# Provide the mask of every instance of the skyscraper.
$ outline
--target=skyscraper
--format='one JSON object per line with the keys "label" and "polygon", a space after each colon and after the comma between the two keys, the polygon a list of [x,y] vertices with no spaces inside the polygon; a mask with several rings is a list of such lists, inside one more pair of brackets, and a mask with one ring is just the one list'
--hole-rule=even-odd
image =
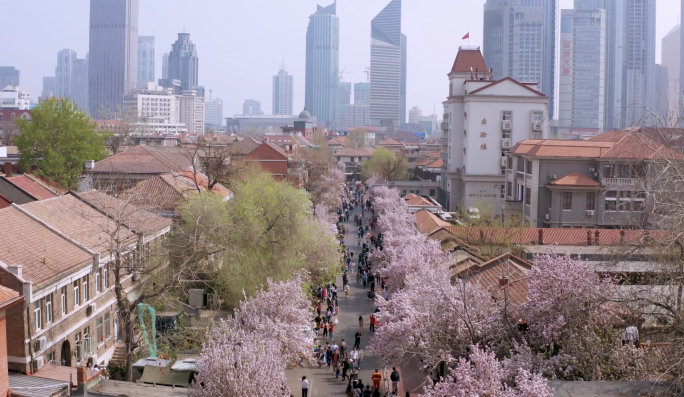
{"label": "skyscraper", "polygon": [[354,104],[363,104],[370,105],[370,83],[364,82],[354,84]]}
{"label": "skyscraper", "polygon": [[55,96],[57,91],[56,82],[56,78],[51,76],[43,77],[43,89],[41,93],[41,99],[44,100]]}
{"label": "skyscraper", "polygon": [[487,0],[484,6],[484,23],[483,54],[486,64],[494,70],[494,79],[500,79],[507,77],[526,82],[537,82],[541,91],[550,98],[549,109],[550,116],[553,116],[555,90],[556,30],[556,14],[559,7],[559,0]]}
{"label": "skyscraper", "polygon": [[71,88],[70,99],[83,111],[89,114],[88,87],[89,65],[89,54],[86,54],[85,59],[76,59],[73,64],[73,69],[71,83]]}
{"label": "skyscraper", "polygon": [[272,115],[284,115],[288,116],[293,115],[293,100],[294,90],[293,83],[294,85],[293,76],[289,75],[284,60],[277,75],[273,76],[273,82]]}
{"label": "skyscraper", "polygon": [[0,66],[0,90],[4,88],[9,85],[15,87],[20,86],[20,71],[14,67],[8,66]]}
{"label": "skyscraper", "polygon": [[401,31],[401,0],[393,0],[371,21],[371,53],[370,82],[370,106],[371,110],[370,119],[372,125],[382,125],[391,120],[396,124],[405,122],[406,114],[406,37]]}
{"label": "skyscraper", "polygon": [[162,73],[162,79],[168,79],[169,59],[169,53],[165,53],[163,54]]}
{"label": "skyscraper", "polygon": [[338,87],[338,108],[337,125],[336,129],[340,130],[345,128],[346,119],[345,117],[346,105],[351,104],[351,96],[352,84],[349,82],[344,82],[340,81]]}
{"label": "skyscraper", "polygon": [[92,116],[98,117],[100,111],[103,107],[113,111],[123,104],[123,96],[133,89],[137,88],[138,46],[138,20],[139,0],[90,0],[89,73],[89,110]]}
{"label": "skyscraper", "polygon": [[218,98],[213,100],[210,98],[205,104],[205,125],[215,127],[221,127],[223,124],[223,101]]}
{"label": "skyscraper", "polygon": [[339,19],[336,15],[336,2],[326,7],[318,6],[317,12],[309,17],[306,42],[306,70],[305,93],[305,106],[312,116],[317,118],[319,124],[324,124],[330,128],[334,128],[338,110],[339,43]]}
{"label": "skyscraper", "polygon": [[677,117],[679,110],[679,97],[680,89],[679,78],[681,67],[680,62],[681,52],[681,25],[677,25],[663,38],[661,48],[666,48],[668,51],[662,51],[661,58],[661,65],[667,68],[668,72],[667,102],[668,108],[668,112],[671,117]]}
{"label": "skyscraper", "polygon": [[602,8],[589,8],[587,2],[576,1],[574,10],[561,10],[561,49],[559,83],[560,87],[558,98],[559,102],[559,126],[563,139],[584,139],[600,134],[604,126],[605,108],[606,48],[606,10]]}
{"label": "skyscraper", "polygon": [[139,36],[138,43],[138,88],[145,88],[148,82],[155,82],[155,36]]}
{"label": "skyscraper", "polygon": [[55,70],[56,88],[55,95],[60,98],[67,98],[71,97],[71,93],[73,70],[74,64],[77,58],[77,52],[70,49],[64,49],[59,51],[57,57],[57,65]]}
{"label": "skyscraper", "polygon": [[[181,87],[183,91],[188,90],[195,90],[198,85],[198,57],[195,44],[190,40],[190,34],[186,33],[178,33],[178,39],[172,46],[172,50],[169,55],[168,79],[176,79],[181,81]],[[201,96],[204,96],[203,91]]]}

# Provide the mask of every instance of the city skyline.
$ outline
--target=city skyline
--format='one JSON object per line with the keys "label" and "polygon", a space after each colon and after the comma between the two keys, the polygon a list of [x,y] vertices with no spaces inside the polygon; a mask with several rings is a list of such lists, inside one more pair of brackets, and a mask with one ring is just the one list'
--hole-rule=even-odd
{"label": "city skyline", "polygon": [[[317,2],[308,0],[289,5],[263,0],[257,0],[253,6],[237,8],[215,3],[216,12],[208,14],[205,8],[192,9],[180,16],[170,2],[149,0],[140,4],[139,35],[155,35],[158,46],[163,46],[156,53],[156,75],[161,76],[162,56],[176,39],[179,32],[190,32],[203,60],[201,84],[214,90],[214,96],[224,98],[224,114],[240,114],[245,99],[253,98],[265,103],[271,103],[273,70],[277,68],[283,57],[289,59],[290,74],[295,77],[294,109],[297,113],[304,105],[304,43],[308,18]],[[419,105],[427,115],[445,99],[443,82],[460,45],[482,46],[484,0],[465,4],[440,1],[428,9],[423,4],[409,0],[404,0],[404,14],[402,30],[411,39],[409,43],[407,108]],[[55,12],[68,11],[74,22],[60,31],[31,44],[33,51],[21,51],[35,36],[30,33],[10,44],[1,66],[14,66],[21,71],[22,91],[30,91],[36,101],[42,90],[43,77],[54,75],[54,55],[63,48],[72,48],[79,54],[88,53],[89,0],[76,0],[58,6],[45,0],[36,0],[37,12],[31,13],[32,19],[24,18],[26,6],[20,2],[5,5],[8,12],[19,16],[7,22],[8,29],[19,29],[30,22],[40,27],[50,23]],[[370,66],[370,55],[367,44],[370,33],[370,22],[387,4],[388,0],[350,0],[338,2],[337,13],[341,20],[340,68],[346,67],[345,81],[353,83],[366,82],[365,67]],[[244,13],[235,29],[251,29],[258,21],[288,19],[288,28],[274,37],[266,31],[257,30],[250,42],[228,37],[216,41],[216,26],[227,11]],[[656,60],[660,60],[660,40],[676,25],[679,14],[679,0],[657,0],[657,51]],[[234,62],[227,52],[222,50],[224,45],[235,49],[236,53],[252,55],[253,62]],[[572,9],[573,0],[561,0],[560,9]],[[268,51],[254,54],[253,45],[256,41]],[[459,39],[469,31],[470,42]],[[272,10],[265,17],[259,9]],[[458,26],[455,30],[444,26]]]}

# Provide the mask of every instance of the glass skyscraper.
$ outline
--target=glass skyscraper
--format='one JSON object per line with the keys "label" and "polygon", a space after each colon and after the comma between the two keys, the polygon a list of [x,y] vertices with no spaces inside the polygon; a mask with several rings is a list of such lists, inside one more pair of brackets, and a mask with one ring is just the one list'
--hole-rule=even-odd
{"label": "glass skyscraper", "polygon": [[[190,34],[186,33],[178,33],[178,39],[172,46],[172,50],[169,55],[168,68],[168,79],[175,79],[181,81],[181,90],[196,90],[198,86],[198,57],[195,44],[190,40]],[[198,96],[204,96],[203,91],[201,95],[198,91]]]}
{"label": "glass skyscraper", "polygon": [[139,36],[138,75],[138,88],[146,88],[146,84],[149,82],[156,82],[155,77],[155,36]]}
{"label": "glass skyscraper", "polygon": [[487,0],[484,6],[483,56],[488,67],[492,69],[496,80],[508,77],[524,82],[537,82],[541,91],[550,98],[549,113],[553,116],[555,87],[555,73],[557,22],[556,14],[559,8],[559,0]]}
{"label": "glass skyscraper", "polygon": [[407,38],[401,31],[401,0],[393,0],[371,21],[371,56],[370,79],[370,123],[376,126],[383,125],[390,120],[395,124],[404,124],[406,120],[406,91],[407,69],[406,62]]}
{"label": "glass skyscraper", "polygon": [[294,92],[293,81],[293,76],[288,74],[287,68],[283,60],[283,62],[278,74],[273,77],[273,94],[272,115],[279,115],[290,116],[294,114],[293,109],[293,96]]}
{"label": "glass skyscraper", "polygon": [[139,0],[90,0],[89,73],[89,110],[92,117],[98,118],[102,108],[112,111],[123,105],[123,97],[132,89],[137,89],[138,45],[138,22]]}
{"label": "glass skyscraper", "polygon": [[305,106],[311,115],[317,118],[318,122],[334,129],[338,111],[339,54],[339,19],[336,15],[336,2],[326,7],[318,6],[317,12],[311,15],[307,31],[306,54]]}

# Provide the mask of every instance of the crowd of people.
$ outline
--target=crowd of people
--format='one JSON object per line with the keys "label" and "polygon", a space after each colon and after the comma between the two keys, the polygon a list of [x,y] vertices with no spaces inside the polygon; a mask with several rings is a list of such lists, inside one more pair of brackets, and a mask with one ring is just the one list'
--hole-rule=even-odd
{"label": "crowd of people", "polygon": [[[361,339],[365,332],[363,316],[359,316],[359,326],[354,337],[354,342],[350,350],[345,339],[340,338],[339,343],[334,339],[335,326],[339,324],[339,295],[344,292],[345,298],[349,298],[350,288],[350,274],[355,275],[356,285],[368,289],[367,297],[374,300],[376,293],[381,293],[387,300],[386,281],[374,268],[368,256],[376,249],[382,250],[382,233],[374,234],[377,222],[371,199],[366,197],[367,185],[345,186],[345,195],[342,199],[342,206],[338,211],[337,231],[343,255],[342,274],[342,290],[338,292],[338,286],[332,282],[314,291],[314,312],[313,327],[315,335],[314,350],[318,367],[328,367],[336,379],[347,380],[346,395],[354,397],[379,397],[382,375],[376,368],[371,377],[371,383],[365,385],[359,375],[364,353],[361,347]],[[353,221],[357,228],[357,245],[362,251],[357,255],[345,245],[345,241],[350,232],[343,223]],[[374,315],[378,310],[376,306],[368,318],[369,332],[374,332],[379,325]],[[394,386],[392,391],[396,394],[399,375],[395,368],[390,377]],[[308,388],[308,379],[302,378],[303,395],[306,396],[304,385]],[[354,213],[359,208],[361,213]]]}

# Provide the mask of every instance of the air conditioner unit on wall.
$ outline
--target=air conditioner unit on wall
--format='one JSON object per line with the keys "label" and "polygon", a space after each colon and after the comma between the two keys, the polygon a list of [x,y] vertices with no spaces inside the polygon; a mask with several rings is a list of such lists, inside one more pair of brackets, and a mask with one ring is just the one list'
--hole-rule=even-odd
{"label": "air conditioner unit on wall", "polygon": [[545,219],[548,220],[550,219],[550,215],[549,214],[545,214]]}
{"label": "air conditioner unit on wall", "polygon": [[508,120],[504,120],[503,122],[502,120],[502,131],[506,131],[507,132],[512,130],[512,121]]}
{"label": "air conditioner unit on wall", "polygon": [[532,127],[533,131],[538,132],[542,131],[542,122],[540,121],[535,121],[532,123]]}
{"label": "air conditioner unit on wall", "polygon": [[95,303],[91,303],[93,304],[88,305],[86,309],[86,315],[89,316],[93,315],[97,309],[97,305]]}
{"label": "air conditioner unit on wall", "polygon": [[34,361],[34,369],[39,369],[43,367],[44,365],[44,357],[42,356],[38,357]]}
{"label": "air conditioner unit on wall", "polygon": [[501,141],[501,145],[502,149],[510,149],[511,147],[511,140],[509,139],[502,139]]}
{"label": "air conditioner unit on wall", "polygon": [[44,350],[47,344],[47,338],[44,336],[35,340],[35,349],[36,351],[40,351]]}
{"label": "air conditioner unit on wall", "polygon": [[501,167],[506,167],[507,165],[507,159],[506,157],[502,157],[501,160]]}
{"label": "air conditioner unit on wall", "polygon": [[594,216],[595,212],[594,210],[587,210],[586,213],[587,216]]}

